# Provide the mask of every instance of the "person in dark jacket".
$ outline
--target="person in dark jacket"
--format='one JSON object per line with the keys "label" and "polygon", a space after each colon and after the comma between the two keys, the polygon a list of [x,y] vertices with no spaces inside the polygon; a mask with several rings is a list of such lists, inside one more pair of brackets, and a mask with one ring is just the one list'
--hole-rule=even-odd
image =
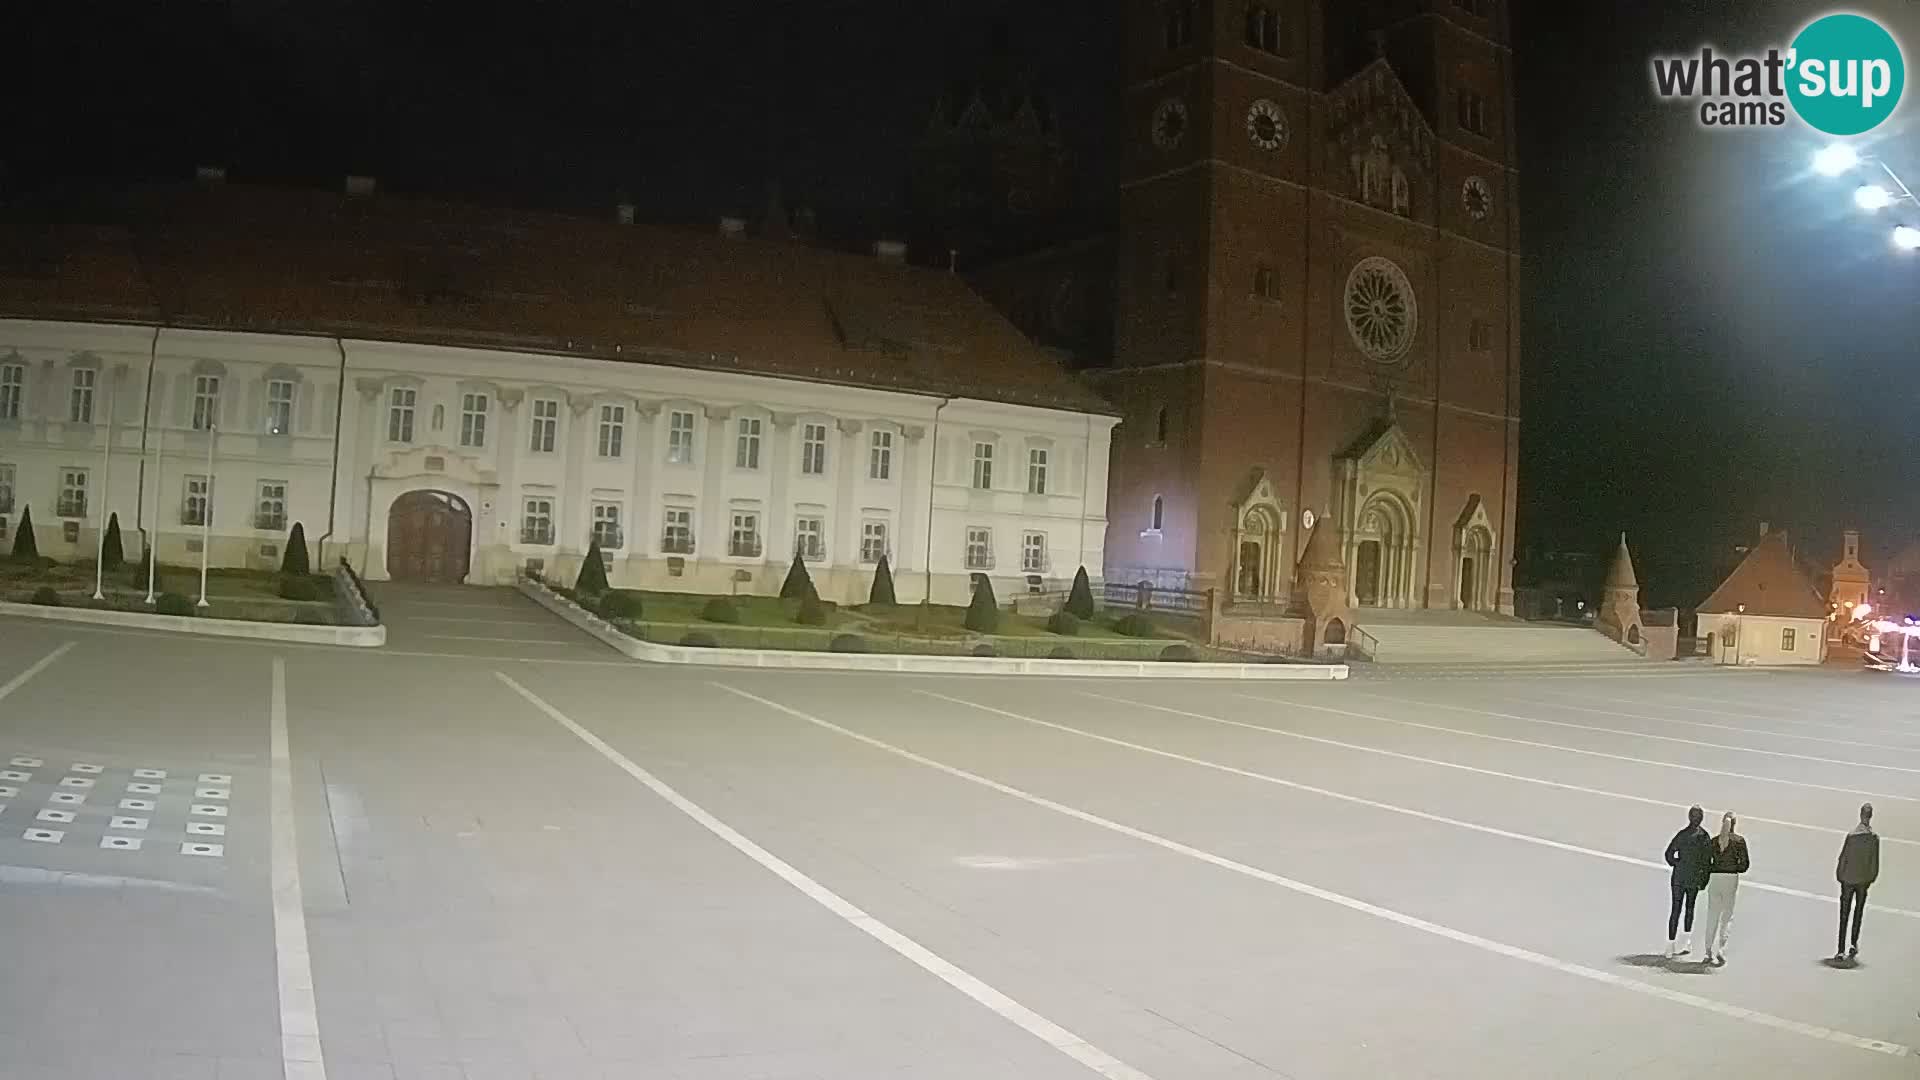
{"label": "person in dark jacket", "polygon": [[[1666,863],[1672,868],[1670,884],[1671,901],[1666,956],[1670,958],[1686,955],[1690,951],[1697,895],[1708,883],[1711,871],[1713,839],[1702,827],[1704,813],[1701,807],[1695,806],[1688,811],[1688,825],[1675,834],[1665,852]],[[1686,938],[1679,939],[1683,911]]]}
{"label": "person in dark jacket", "polygon": [[[1835,960],[1851,960],[1857,958],[1860,929],[1869,887],[1877,878],[1879,866],[1879,838],[1870,825],[1874,809],[1871,804],[1862,804],[1859,823],[1846,837],[1837,861],[1836,878],[1840,885],[1840,918]],[[1851,937],[1848,932],[1851,911]]]}
{"label": "person in dark jacket", "polygon": [[1723,965],[1740,875],[1750,868],[1750,859],[1746,840],[1736,832],[1737,818],[1731,810],[1723,815],[1720,832],[1711,840],[1711,874],[1708,885],[1708,915],[1705,945],[1706,961],[1716,965]]}

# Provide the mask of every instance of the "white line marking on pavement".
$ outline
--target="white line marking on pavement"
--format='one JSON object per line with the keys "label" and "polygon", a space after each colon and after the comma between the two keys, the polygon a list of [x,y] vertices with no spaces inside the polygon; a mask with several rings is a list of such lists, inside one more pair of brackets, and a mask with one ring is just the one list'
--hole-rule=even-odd
{"label": "white line marking on pavement", "polygon": [[271,881],[283,1071],[286,1080],[326,1080],[327,1073],[320,1040],[298,857],[290,746],[287,720],[285,660],[276,656],[272,662],[270,761]]}
{"label": "white line marking on pavement", "polygon": [[[1795,717],[1775,716],[1758,713],[1705,708],[1675,704],[1670,701],[1655,701],[1584,694],[1577,699],[1588,701],[1609,701],[1641,707],[1659,707],[1704,714],[1755,719],[1857,733],[1863,730],[1862,725],[1846,725]],[[1865,730],[1874,733],[1895,736],[1912,733],[1868,725]],[[1573,697],[1576,695],[1545,690],[1539,692],[1556,696]],[[1904,746],[1897,749],[1920,751],[1920,746]],[[1700,699],[1687,697],[1682,700],[1714,700],[1726,703],[1726,699]],[[1785,733],[1765,732],[1769,734],[1781,734]]]}
{"label": "white line marking on pavement", "polygon": [[873,916],[784,861],[723,822],[502,672],[494,675],[536,708],[698,824],[789,884],[798,891],[911,962],[1100,1075],[1121,1080],[1153,1080],[1146,1074],[1110,1055],[1016,1001]]}
{"label": "white line marking on pavement", "polygon": [[[1682,803],[1540,778],[1354,743],[1164,706],[1141,701],[1109,697],[1085,691],[1075,691],[1084,696],[1112,703],[1132,706],[1272,735],[1316,743],[1423,764],[1551,788],[1658,807],[1670,811]],[[1744,820],[1832,835],[1845,835],[1846,830],[1760,816],[1742,811],[1740,817]],[[1392,722],[1386,718],[1363,713],[1324,709],[1341,715]],[[1886,842],[1920,846],[1920,841],[1889,836],[1883,833],[1880,838]],[[1255,699],[1271,705],[1266,699]],[[1713,808],[1704,808],[1712,815]]]}
{"label": "white line marking on pavement", "polygon": [[922,755],[725,684],[713,683],[716,687],[891,754],[1046,809],[1197,860],[1386,921],[1531,964],[1674,1003],[1819,1040],[1895,1056],[1912,1056],[1912,1049],[1903,1045],[1846,1033],[1828,1027],[1791,1020],[1607,972],[1462,931],[1283,876],[1034,794]]}
{"label": "white line marking on pavement", "polygon": [[[504,656],[496,654],[474,654],[458,652],[370,648],[317,643],[308,643],[232,638],[172,638],[171,631],[124,629],[102,626],[71,625],[66,630],[73,633],[146,638],[152,640],[168,638],[183,646],[201,645],[226,650],[237,647],[267,648],[280,652],[327,652],[336,656],[372,659],[398,657],[405,658],[472,659],[494,664],[505,662],[583,666],[600,666],[647,670],[646,666],[631,660],[590,660],[574,658]],[[869,673],[821,672],[846,677],[851,674],[891,674],[877,672]],[[954,676],[958,678],[978,678],[978,676]]]}
{"label": "white line marking on pavement", "polygon": [[576,644],[576,641],[561,639],[527,638],[487,636],[437,634],[424,634],[423,637],[442,640],[481,641],[525,645],[540,645],[563,646]]}
{"label": "white line marking on pavement", "polygon": [[1360,696],[1407,705],[1415,705],[1569,729],[1617,735],[1817,763],[1913,774],[1920,774],[1920,767],[1888,765],[1808,755],[1635,731],[1553,720],[1473,707],[1402,698],[1391,695],[1356,691]]}
{"label": "white line marking on pavement", "polygon": [[57,647],[51,652],[0,686],[0,700],[4,700],[35,676],[50,666],[68,651],[75,647],[78,642],[68,641]]}
{"label": "white line marking on pavement", "polygon": [[[1664,723],[1738,732],[1743,734],[1911,753],[1920,753],[1920,747],[1898,745],[1758,729],[1744,726],[1692,720],[1623,711],[1618,709],[1599,709],[1531,698],[1516,698],[1517,701],[1542,707],[1596,715],[1635,718]],[[1672,708],[1686,708],[1681,706],[1666,706]]]}
{"label": "white line marking on pavement", "polygon": [[[1093,732],[930,691],[916,690],[910,692],[1120,747],[1348,803],[1544,847],[1666,873],[1671,869],[1662,863],[1494,827],[1328,789]],[[1755,881],[1743,876],[1743,886],[1837,906],[1839,897]],[[1876,909],[1906,917],[1920,919],[1920,911],[1886,907]]]}
{"label": "white line marking on pavement", "polygon": [[1704,767],[1547,743],[1408,720],[1308,704],[1294,700],[1233,693],[1237,697],[1267,705],[1279,705],[1325,712],[1410,727],[1573,754],[1635,763],[1657,767],[1795,787],[1844,793],[1856,797],[1864,795],[1874,798],[1907,802],[1920,802],[1918,797],[1866,791]]}

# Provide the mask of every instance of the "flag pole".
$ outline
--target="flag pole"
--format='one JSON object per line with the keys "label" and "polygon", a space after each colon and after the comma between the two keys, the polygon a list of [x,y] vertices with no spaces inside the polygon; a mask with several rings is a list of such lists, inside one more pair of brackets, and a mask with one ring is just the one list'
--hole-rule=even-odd
{"label": "flag pole", "polygon": [[207,440],[206,470],[202,517],[202,543],[200,555],[200,594],[197,607],[204,609],[210,606],[207,596],[207,588],[211,519],[213,511],[214,483],[214,446],[217,433],[217,426],[210,411],[206,430]]}
{"label": "flag pole", "polygon": [[96,587],[92,598],[96,601],[104,600],[104,544],[108,521],[111,466],[111,451],[115,436],[114,415],[116,400],[114,373],[110,372],[107,382],[108,410],[102,462],[102,474],[100,488],[100,513],[97,537],[96,564]]}
{"label": "flag pole", "polygon": [[161,473],[163,461],[163,448],[164,426],[149,424],[154,440],[154,497],[152,505],[152,519],[145,552],[148,566],[146,604],[152,606],[156,603],[157,552],[160,529],[160,517]]}

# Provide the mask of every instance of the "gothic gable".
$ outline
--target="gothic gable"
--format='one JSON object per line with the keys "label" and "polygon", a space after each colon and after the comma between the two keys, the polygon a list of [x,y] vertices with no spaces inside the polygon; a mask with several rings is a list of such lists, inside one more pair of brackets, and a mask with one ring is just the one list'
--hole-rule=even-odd
{"label": "gothic gable", "polygon": [[1406,216],[1429,216],[1435,171],[1435,138],[1431,127],[1385,58],[1374,61],[1329,93],[1327,101],[1327,138],[1329,161],[1336,165],[1342,192],[1357,201]]}
{"label": "gothic gable", "polygon": [[1406,476],[1424,476],[1425,468],[1411,442],[1395,421],[1387,420],[1377,423],[1339,455],[1341,460],[1352,462],[1362,474],[1382,473]]}

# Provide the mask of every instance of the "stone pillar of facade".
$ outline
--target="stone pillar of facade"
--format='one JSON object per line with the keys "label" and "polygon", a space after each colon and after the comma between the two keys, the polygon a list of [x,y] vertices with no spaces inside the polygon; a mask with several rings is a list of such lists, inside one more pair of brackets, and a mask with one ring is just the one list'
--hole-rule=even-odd
{"label": "stone pillar of facade", "polygon": [[342,476],[352,476],[349,506],[357,508],[357,526],[348,534],[359,539],[358,559],[353,559],[364,576],[379,579],[386,578],[384,560],[385,520],[376,521],[371,499],[369,479],[378,456],[378,441],[383,420],[379,406],[385,382],[377,377],[358,377],[354,382],[358,415],[353,444],[354,472]]}
{"label": "stone pillar of facade", "polygon": [[565,564],[569,581],[577,570],[579,560],[583,558],[590,539],[591,497],[584,480],[584,457],[588,444],[597,438],[597,423],[594,415],[595,403],[588,394],[572,393],[568,395],[569,426],[564,435],[564,473],[555,511],[557,554]]}
{"label": "stone pillar of facade", "polygon": [[865,429],[861,421],[842,419],[835,422],[839,437],[837,451],[840,466],[836,473],[833,513],[833,539],[834,561],[840,565],[857,564],[858,542],[857,534],[860,527],[860,509],[856,497],[856,470],[861,467],[859,451],[859,435]]}
{"label": "stone pillar of facade", "polygon": [[1639,645],[1641,617],[1638,586],[1625,536],[1623,532],[1604,584],[1602,601],[1596,619],[1596,629],[1615,641]]}
{"label": "stone pillar of facade", "polygon": [[495,450],[498,465],[499,495],[495,508],[492,535],[479,538],[476,544],[476,562],[488,565],[488,575],[484,580],[498,580],[503,575],[510,579],[515,572],[512,546],[518,542],[524,508],[518,483],[518,461],[525,448],[521,440],[519,419],[526,395],[525,389],[504,389],[499,390],[498,399],[501,409],[501,423]]}
{"label": "stone pillar of facade", "polygon": [[730,431],[731,407],[707,406],[704,411],[708,423],[705,455],[695,463],[702,480],[700,503],[698,510],[699,529],[695,538],[695,560],[704,562],[725,557],[729,550],[731,524],[724,494],[724,479],[730,464],[727,441]]}
{"label": "stone pillar of facade", "polygon": [[[660,487],[657,475],[664,451],[655,444],[655,420],[662,408],[658,402],[636,399],[632,402],[634,425],[630,447],[635,459],[630,499],[623,528],[623,559],[633,563],[636,571],[655,549],[660,533],[655,514]],[[621,586],[640,587],[638,577],[620,579]]]}
{"label": "stone pillar of facade", "polygon": [[[796,515],[789,492],[792,467],[792,439],[797,417],[791,413],[774,413],[771,419],[766,448],[767,466],[770,470],[769,502],[766,517],[766,534],[763,549],[766,562],[784,567],[795,554],[796,530]],[[837,534],[828,538],[830,543],[837,546],[839,542]],[[827,554],[832,559],[832,549]]]}
{"label": "stone pillar of facade", "polygon": [[[903,428],[899,457],[894,463],[902,487],[894,536],[889,537],[890,569],[894,574],[897,593],[900,588],[899,571],[918,567],[924,561],[925,543],[931,524],[928,511],[928,495],[922,491],[922,460],[930,445],[925,426],[910,425]],[[924,475],[930,490],[932,478],[930,471]]]}

